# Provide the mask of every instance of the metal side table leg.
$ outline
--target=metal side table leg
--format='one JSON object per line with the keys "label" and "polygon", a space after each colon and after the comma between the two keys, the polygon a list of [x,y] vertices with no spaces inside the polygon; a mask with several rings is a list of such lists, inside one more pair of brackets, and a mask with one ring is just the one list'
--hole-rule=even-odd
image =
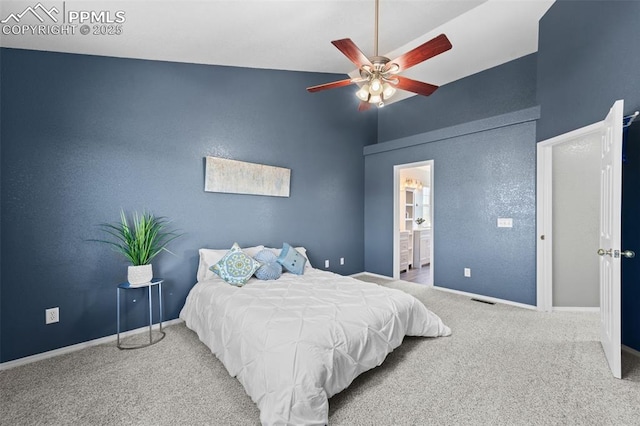
{"label": "metal side table leg", "polygon": [[162,291],[162,283],[159,283],[158,287],[159,307],[159,328],[161,333],[162,333],[163,321],[163,312]]}
{"label": "metal side table leg", "polygon": [[117,347],[122,350],[120,343],[120,288],[117,288]]}
{"label": "metal side table leg", "polygon": [[148,290],[149,310],[149,344],[150,346],[153,342],[152,333],[152,295],[151,287],[153,286],[148,286]]}

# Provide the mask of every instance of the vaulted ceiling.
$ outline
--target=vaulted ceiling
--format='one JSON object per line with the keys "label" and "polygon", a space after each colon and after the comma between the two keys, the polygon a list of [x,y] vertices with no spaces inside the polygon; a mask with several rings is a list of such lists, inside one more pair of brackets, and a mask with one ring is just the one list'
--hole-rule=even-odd
{"label": "vaulted ceiling", "polygon": [[[0,44],[4,47],[205,64],[258,68],[347,74],[355,68],[330,42],[337,39],[350,38],[369,56],[373,55],[374,33],[374,0],[278,0],[138,1],[112,0],[111,1],[57,2],[42,1],[42,5],[52,13],[58,24],[69,23],[69,11],[105,11],[112,20],[118,10],[125,19],[119,35],[93,35],[93,30],[85,36],[80,33],[80,23],[75,20],[75,33],[71,35],[46,35],[14,34],[4,28]],[[552,4],[554,0],[380,0],[379,37],[379,53],[393,58],[443,32],[453,43],[453,49],[414,67],[402,75],[437,85],[442,85],[537,51],[538,21]],[[6,25],[43,24],[30,14],[24,14],[18,24],[15,18],[29,6],[34,7],[39,3],[3,1],[0,6],[0,17]],[[44,16],[45,24],[54,24]]]}

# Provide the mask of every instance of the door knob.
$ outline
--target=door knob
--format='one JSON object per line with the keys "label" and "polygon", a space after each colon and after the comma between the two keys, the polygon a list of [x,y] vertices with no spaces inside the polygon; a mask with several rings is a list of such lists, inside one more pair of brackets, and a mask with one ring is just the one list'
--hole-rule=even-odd
{"label": "door knob", "polygon": [[612,249],[606,250],[600,248],[597,252],[598,256],[603,256],[607,255],[611,257],[619,258],[621,256],[628,258],[634,258],[635,256],[635,252],[630,250],[626,250],[621,252],[615,249],[615,253]]}
{"label": "door knob", "polygon": [[600,256],[606,256],[604,255],[612,256],[612,249],[607,250],[605,251],[604,249],[600,248],[599,250],[598,248],[597,254]]}

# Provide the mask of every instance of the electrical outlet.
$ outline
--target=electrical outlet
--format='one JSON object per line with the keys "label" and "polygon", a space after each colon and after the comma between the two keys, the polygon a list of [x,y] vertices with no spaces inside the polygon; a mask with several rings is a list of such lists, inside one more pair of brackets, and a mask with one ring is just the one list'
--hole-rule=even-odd
{"label": "electrical outlet", "polygon": [[511,218],[498,218],[497,221],[497,227],[502,228],[512,228],[513,226],[513,219]]}
{"label": "electrical outlet", "polygon": [[471,277],[471,269],[469,268],[464,268],[464,277]]}
{"label": "electrical outlet", "polygon": [[344,257],[341,257],[340,260],[340,265],[344,265],[345,263]]}
{"label": "electrical outlet", "polygon": [[46,309],[45,312],[45,324],[50,324],[59,322],[59,309],[60,308],[56,307],[54,308]]}
{"label": "electrical outlet", "polygon": [[329,260],[325,260],[325,268],[329,268]]}

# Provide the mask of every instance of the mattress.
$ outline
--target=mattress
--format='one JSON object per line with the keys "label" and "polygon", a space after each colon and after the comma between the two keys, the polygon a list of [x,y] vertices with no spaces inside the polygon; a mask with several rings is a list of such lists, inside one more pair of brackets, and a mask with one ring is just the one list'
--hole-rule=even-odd
{"label": "mattress", "polygon": [[231,286],[218,277],[199,282],[190,291],[180,316],[227,368],[230,375],[237,378],[260,410],[260,419],[263,425],[286,425],[291,424],[320,425],[328,424],[328,399],[348,386],[360,374],[381,364],[389,353],[401,344],[405,335],[432,337],[451,335],[451,331],[437,315],[427,309],[419,300],[404,292],[311,268],[300,276],[285,272],[279,280],[261,281],[253,278],[243,287]]}

